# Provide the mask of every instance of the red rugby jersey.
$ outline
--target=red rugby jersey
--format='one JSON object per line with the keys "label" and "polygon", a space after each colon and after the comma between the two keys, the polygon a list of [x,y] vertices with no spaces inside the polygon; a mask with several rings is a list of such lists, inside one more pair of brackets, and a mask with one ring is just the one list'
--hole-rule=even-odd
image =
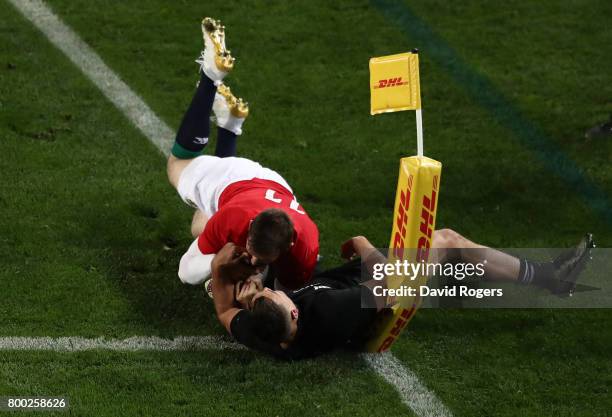
{"label": "red rugby jersey", "polygon": [[288,214],[293,223],[296,235],[295,243],[288,252],[281,255],[273,264],[278,274],[279,281],[285,286],[291,289],[297,288],[310,280],[316,263],[319,250],[319,236],[317,227],[289,190],[274,181],[259,179],[252,179],[231,184],[221,194],[218,205],[219,209],[208,221],[203,232],[198,239],[198,246],[203,254],[217,253],[228,241],[245,248],[250,223],[261,211],[271,208],[281,209]]}

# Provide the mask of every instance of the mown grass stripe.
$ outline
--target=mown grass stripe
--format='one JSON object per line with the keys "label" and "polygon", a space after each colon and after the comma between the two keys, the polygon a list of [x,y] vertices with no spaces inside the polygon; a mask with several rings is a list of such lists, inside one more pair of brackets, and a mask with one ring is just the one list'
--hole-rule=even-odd
{"label": "mown grass stripe", "polygon": [[393,0],[371,0],[372,4],[391,22],[397,25],[415,44],[410,47],[417,47],[450,75],[458,85],[462,86],[477,103],[488,111],[498,123],[513,133],[515,138],[524,146],[534,153],[547,169],[571,187],[576,193],[582,197],[590,208],[608,223],[612,225],[612,203],[609,193],[591,180],[585,173],[583,169],[564,152],[559,147],[538,125],[527,118],[503,93],[498,90],[490,79],[473,68],[440,36],[422,19],[413,12],[405,2]]}
{"label": "mown grass stripe", "polygon": [[174,133],[163,121],[159,119],[141,98],[109,68],[97,54],[73,31],[58,18],[43,1],[36,0],[8,0],[29,20],[88,77],[115,106],[165,155],[169,155]]}

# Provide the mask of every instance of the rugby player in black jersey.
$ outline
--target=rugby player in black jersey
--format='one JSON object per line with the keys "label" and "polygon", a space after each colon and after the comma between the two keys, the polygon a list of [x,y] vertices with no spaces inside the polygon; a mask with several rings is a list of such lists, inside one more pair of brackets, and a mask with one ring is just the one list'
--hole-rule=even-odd
{"label": "rugby player in black jersey", "polygon": [[[386,299],[374,296],[371,290],[374,286],[385,285],[384,281],[371,279],[374,264],[387,261],[364,236],[357,236],[342,244],[342,256],[350,261],[341,266],[316,274],[309,284],[291,292],[274,291],[261,285],[261,281],[254,277],[246,278],[240,267],[249,259],[247,251],[228,242],[217,255],[212,264],[212,288],[217,316],[230,334],[239,342],[249,347],[285,359],[298,359],[314,356],[337,348],[360,349],[368,338],[378,313],[385,307]],[[591,250],[594,246],[592,235],[587,234],[576,247],[566,251],[550,262],[534,262],[517,258],[497,250],[478,245],[448,228],[434,232],[432,247],[436,249],[436,262],[468,262],[476,264],[486,258],[485,277],[491,280],[503,280],[536,285],[559,295],[572,293],[577,275],[590,257]]]}

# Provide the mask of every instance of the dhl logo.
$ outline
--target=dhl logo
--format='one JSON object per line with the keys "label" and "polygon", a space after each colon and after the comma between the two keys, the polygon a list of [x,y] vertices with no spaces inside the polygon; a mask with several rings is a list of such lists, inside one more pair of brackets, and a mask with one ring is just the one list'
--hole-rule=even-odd
{"label": "dhl logo", "polygon": [[433,226],[435,218],[436,199],[438,188],[438,176],[433,177],[432,191],[430,196],[423,196],[421,212],[421,221],[419,229],[421,233],[418,242],[417,261],[421,261],[426,262],[428,258],[431,245],[431,241],[433,230]]}
{"label": "dhl logo", "polygon": [[[433,232],[433,226],[435,218],[436,199],[438,190],[438,175],[433,177],[431,194],[423,196],[421,209],[420,236],[418,242],[417,261],[427,261]],[[400,209],[396,220],[398,228],[394,238],[393,248],[395,256],[401,259],[401,255],[403,255],[404,241],[406,234],[406,226],[412,188],[413,177],[411,175],[408,180],[408,188],[400,193]],[[419,298],[417,298],[410,309],[403,308],[395,321],[394,325],[388,336],[378,348],[378,352],[383,352],[389,349],[416,311]]]}
{"label": "dhl logo", "polygon": [[383,342],[377,352],[384,352],[389,349],[393,342],[399,335],[403,329],[407,324],[412,316],[416,311],[416,305],[414,305],[409,309],[403,309],[395,322],[394,326],[390,332],[389,336]]}
{"label": "dhl logo", "polygon": [[382,79],[378,81],[378,85],[373,86],[374,89],[399,86],[404,85],[409,83],[406,81],[402,81],[402,77],[394,77],[396,78]]}
{"label": "dhl logo", "polygon": [[408,221],[408,211],[410,207],[410,202],[412,190],[413,179],[413,175],[410,175],[408,179],[408,184],[405,190],[400,191],[400,205],[396,222],[397,226],[397,230],[394,236],[393,248],[395,257],[402,259],[405,246],[405,239],[407,232],[406,226]]}

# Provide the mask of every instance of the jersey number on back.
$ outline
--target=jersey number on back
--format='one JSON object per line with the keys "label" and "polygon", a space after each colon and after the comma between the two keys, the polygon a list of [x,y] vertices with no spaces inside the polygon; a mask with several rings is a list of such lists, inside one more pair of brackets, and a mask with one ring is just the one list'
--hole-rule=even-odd
{"label": "jersey number on back", "polygon": [[[275,191],[269,188],[266,192],[265,197],[268,200],[279,204],[283,203],[281,198],[275,198]],[[295,197],[291,200],[289,208],[301,214],[305,214],[305,212],[299,209],[299,204],[295,198]]]}

